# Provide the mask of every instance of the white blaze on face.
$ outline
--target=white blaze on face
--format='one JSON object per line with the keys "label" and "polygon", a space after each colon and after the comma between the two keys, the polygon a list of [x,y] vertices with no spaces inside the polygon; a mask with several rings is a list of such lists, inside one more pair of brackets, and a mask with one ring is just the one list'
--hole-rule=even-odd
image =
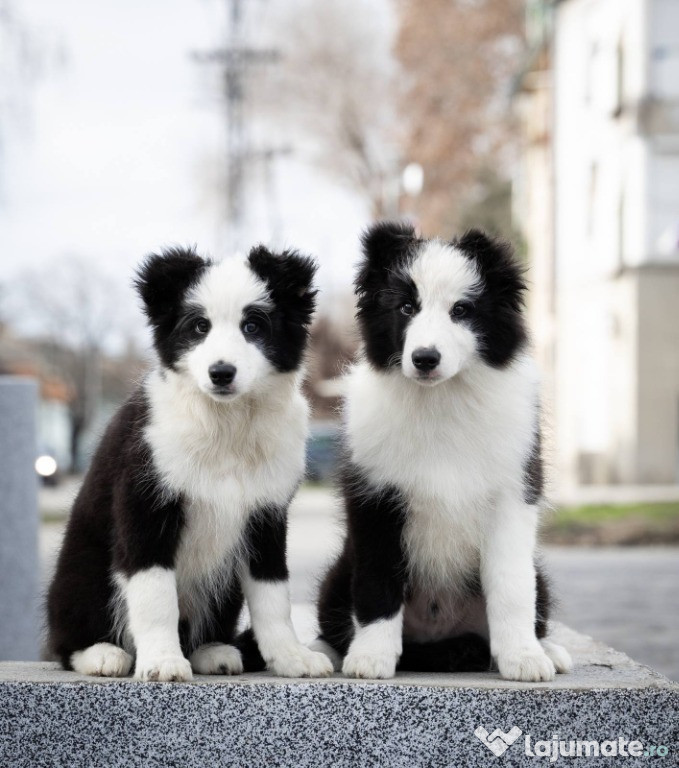
{"label": "white blaze on face", "polygon": [[[477,351],[477,340],[468,323],[451,319],[451,311],[457,301],[473,299],[478,294],[481,284],[481,278],[473,263],[455,248],[440,241],[430,241],[425,244],[408,269],[408,273],[414,282],[418,292],[420,309],[410,320],[407,327],[402,358],[402,370],[404,375],[430,385],[446,380],[466,368]],[[440,355],[440,361],[432,376],[424,380],[413,363],[412,357],[414,350],[435,348]]]}
{"label": "white blaze on face", "polygon": [[[244,309],[249,306],[270,307],[271,301],[265,285],[252,271],[246,262],[231,258],[208,268],[201,280],[189,293],[186,298],[187,305],[194,306],[210,322],[210,329],[203,340],[194,346],[180,359],[178,366],[192,376],[201,390],[214,396],[209,371],[210,367],[218,363],[222,363],[234,366],[236,371],[233,381],[233,394],[238,395],[255,389],[258,382],[271,373],[273,367],[257,344],[246,339],[241,328],[244,317]],[[217,395],[215,399],[224,399]]]}

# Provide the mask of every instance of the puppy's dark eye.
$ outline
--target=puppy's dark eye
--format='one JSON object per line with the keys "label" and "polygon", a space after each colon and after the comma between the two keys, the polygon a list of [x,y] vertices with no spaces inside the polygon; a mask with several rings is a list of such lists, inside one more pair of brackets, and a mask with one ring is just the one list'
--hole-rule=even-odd
{"label": "puppy's dark eye", "polygon": [[403,315],[410,316],[414,313],[414,308],[413,304],[409,302],[404,302],[400,307],[400,311]]}
{"label": "puppy's dark eye", "polygon": [[208,333],[210,329],[210,325],[209,321],[205,318],[200,318],[195,321],[194,326],[194,330],[199,334],[204,335]]}
{"label": "puppy's dark eye", "polygon": [[245,335],[252,335],[256,333],[259,329],[259,324],[252,320],[246,320],[242,325],[242,330]]}
{"label": "puppy's dark eye", "polygon": [[453,307],[451,312],[452,316],[459,318],[469,315],[473,308],[473,305],[469,302],[464,301],[460,301],[455,303]]}

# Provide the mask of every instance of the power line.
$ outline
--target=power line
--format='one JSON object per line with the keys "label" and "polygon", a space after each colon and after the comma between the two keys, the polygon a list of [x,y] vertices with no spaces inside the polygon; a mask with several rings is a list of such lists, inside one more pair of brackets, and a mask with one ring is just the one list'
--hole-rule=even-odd
{"label": "power line", "polygon": [[[263,162],[265,170],[264,177],[268,187],[272,182],[271,165],[279,155],[290,154],[291,148],[264,146],[256,149],[252,148],[250,120],[246,110],[248,74],[253,67],[278,63],[281,57],[279,50],[250,47],[244,42],[243,15],[243,0],[227,0],[229,12],[229,25],[227,47],[193,53],[193,59],[202,64],[217,64],[223,68],[224,97],[226,112],[226,202],[225,215],[227,248],[231,251],[241,250],[245,245],[244,241],[246,216],[247,184],[246,168],[256,162]],[[275,196],[268,190],[267,203],[270,208],[276,206]],[[269,221],[274,222],[278,219],[271,209]]]}

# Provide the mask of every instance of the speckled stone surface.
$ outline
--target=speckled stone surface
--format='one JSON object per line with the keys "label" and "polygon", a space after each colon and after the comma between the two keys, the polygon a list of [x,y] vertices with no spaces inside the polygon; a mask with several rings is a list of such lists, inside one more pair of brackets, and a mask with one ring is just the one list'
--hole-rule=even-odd
{"label": "speckled stone surface", "polygon": [[[614,651],[561,627],[557,633],[573,654],[577,666],[572,674],[558,677],[555,683],[534,685],[503,682],[496,674],[452,675],[403,674],[392,681],[348,681],[338,676],[324,681],[295,681],[258,674],[232,678],[199,676],[193,683],[179,684],[93,679],[62,671],[50,663],[0,663],[0,764],[1,768],[156,766],[198,767],[215,766],[292,766],[299,768],[374,766],[414,768],[503,765],[518,766],[549,763],[549,758],[525,755],[525,736],[534,742],[553,738],[603,741],[620,737],[669,748],[667,757],[653,759],[662,766],[679,765],[679,686]],[[473,733],[480,725],[489,732],[519,728],[522,735],[498,758]],[[558,762],[573,765],[648,765],[649,757],[560,757]]]}

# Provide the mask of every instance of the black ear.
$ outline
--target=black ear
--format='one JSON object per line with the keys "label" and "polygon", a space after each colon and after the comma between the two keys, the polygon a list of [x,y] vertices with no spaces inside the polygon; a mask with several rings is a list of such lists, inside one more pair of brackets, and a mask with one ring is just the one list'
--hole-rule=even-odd
{"label": "black ear", "polygon": [[523,306],[523,295],[527,288],[524,278],[524,269],[515,256],[511,244],[490,237],[479,230],[471,229],[452,244],[464,252],[466,256],[476,264],[488,290],[493,296],[495,302],[505,305],[515,312],[520,312]]}
{"label": "black ear", "polygon": [[294,250],[287,250],[279,254],[271,252],[263,244],[253,248],[249,253],[248,260],[251,268],[260,279],[265,282],[272,299],[279,309],[283,310],[290,320],[301,325],[308,325],[314,312],[316,292],[311,285],[318,267],[313,259]]}
{"label": "black ear", "polygon": [[210,262],[200,257],[190,248],[168,248],[157,254],[148,255],[136,273],[135,286],[144,303],[145,313],[156,330],[174,321],[184,296],[189,288],[196,283]]}
{"label": "black ear", "polygon": [[363,234],[361,240],[364,256],[359,266],[355,281],[355,290],[358,295],[370,293],[375,283],[380,284],[384,279],[384,271],[405,261],[413,246],[417,241],[414,229],[410,224],[403,222],[383,221],[372,225]]}
{"label": "black ear", "polygon": [[507,364],[527,341],[527,331],[522,313],[524,293],[527,287],[523,277],[524,269],[515,257],[509,244],[490,238],[478,230],[471,230],[453,243],[476,266],[483,281],[483,289],[475,305],[474,321],[481,340],[481,355],[491,366],[500,367]]}

